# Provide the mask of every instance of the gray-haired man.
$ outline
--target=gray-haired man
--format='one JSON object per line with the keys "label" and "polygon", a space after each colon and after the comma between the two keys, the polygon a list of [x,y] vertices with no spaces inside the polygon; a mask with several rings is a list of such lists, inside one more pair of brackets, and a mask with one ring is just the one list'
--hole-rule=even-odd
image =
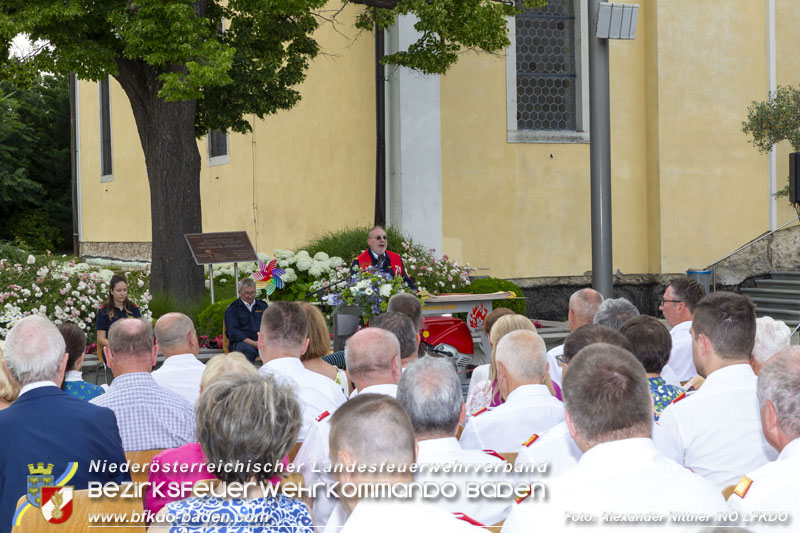
{"label": "gray-haired man", "polygon": [[257,358],[258,352],[257,336],[260,326],[263,313],[268,307],[267,303],[256,299],[256,288],[254,280],[250,278],[243,278],[238,285],[238,292],[239,298],[229,305],[225,312],[224,320],[226,335],[229,341],[229,350],[234,351],[241,351],[252,363]]}

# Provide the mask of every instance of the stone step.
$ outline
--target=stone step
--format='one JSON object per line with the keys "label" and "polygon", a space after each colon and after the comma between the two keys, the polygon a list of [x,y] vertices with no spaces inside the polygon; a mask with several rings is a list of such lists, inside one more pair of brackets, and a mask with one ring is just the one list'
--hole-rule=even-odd
{"label": "stone step", "polygon": [[751,299],[755,297],[766,297],[785,300],[789,301],[794,300],[800,300],[800,289],[763,288],[742,288],[741,293],[750,297]]}
{"label": "stone step", "polygon": [[758,307],[764,306],[795,310],[800,310],[800,299],[797,298],[793,299],[778,298],[762,296],[754,296],[748,295],[753,303]]}
{"label": "stone step", "polygon": [[800,320],[800,310],[789,309],[778,307],[757,307],[757,316],[770,316],[776,319],[781,319],[785,318],[789,319]]}
{"label": "stone step", "polygon": [[773,279],[796,280],[800,280],[800,272],[790,271],[774,271],[770,273],[772,278]]}
{"label": "stone step", "polygon": [[791,289],[800,290],[800,280],[786,279],[762,279],[760,280],[756,280],[756,285],[758,288],[781,289]]}

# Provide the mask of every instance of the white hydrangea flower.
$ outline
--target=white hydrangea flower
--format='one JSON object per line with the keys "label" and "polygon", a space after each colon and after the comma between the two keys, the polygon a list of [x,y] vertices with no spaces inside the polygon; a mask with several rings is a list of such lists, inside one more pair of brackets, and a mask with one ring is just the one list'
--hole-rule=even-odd
{"label": "white hydrangea flower", "polygon": [[102,269],[98,274],[100,278],[104,280],[106,283],[110,283],[111,279],[114,275],[114,272],[110,270],[106,269]]}
{"label": "white hydrangea flower", "polygon": [[323,262],[329,260],[329,255],[324,252],[319,252],[314,255],[313,259],[317,261]]}
{"label": "white hydrangea flower", "polygon": [[385,284],[381,285],[379,292],[381,297],[389,297],[391,294],[392,288],[391,284],[386,283],[388,284]]}
{"label": "white hydrangea flower", "polygon": [[[324,270],[321,262],[314,260],[308,270],[309,274],[314,277],[319,277],[323,274]],[[298,261],[298,269],[300,263]]]}
{"label": "white hydrangea flower", "polygon": [[299,271],[307,271],[312,265],[312,259],[307,254],[303,257],[298,254],[298,259],[297,257],[296,265]]}
{"label": "white hydrangea flower", "polygon": [[310,256],[309,253],[305,250],[301,250],[296,254],[296,258],[299,260],[301,258],[309,258],[310,260]]}
{"label": "white hydrangea flower", "polygon": [[285,268],[285,274],[281,276],[281,279],[286,283],[290,283],[297,280],[297,276],[295,270],[291,268]]}
{"label": "white hydrangea flower", "polygon": [[269,263],[270,260],[271,262],[271,258],[267,253],[263,252],[259,252],[256,254],[259,260],[265,263]]}
{"label": "white hydrangea flower", "polygon": [[335,269],[340,267],[344,265],[344,262],[342,258],[337,256],[334,256],[329,258],[329,265],[331,269]]}

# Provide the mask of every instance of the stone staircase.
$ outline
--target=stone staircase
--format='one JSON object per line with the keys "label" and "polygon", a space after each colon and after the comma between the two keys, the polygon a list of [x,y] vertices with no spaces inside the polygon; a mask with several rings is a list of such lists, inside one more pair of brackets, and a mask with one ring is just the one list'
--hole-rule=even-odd
{"label": "stone staircase", "polygon": [[757,316],[770,316],[775,319],[784,321],[793,330],[800,322],[800,272],[773,271],[770,279],[756,280],[756,288],[742,288],[741,293],[748,296],[757,305]]}

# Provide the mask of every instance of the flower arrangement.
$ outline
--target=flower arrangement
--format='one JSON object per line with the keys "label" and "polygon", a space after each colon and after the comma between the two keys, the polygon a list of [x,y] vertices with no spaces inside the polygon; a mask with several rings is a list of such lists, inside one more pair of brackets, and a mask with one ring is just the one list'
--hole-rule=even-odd
{"label": "flower arrangement", "polygon": [[331,287],[330,293],[321,297],[322,302],[334,308],[340,305],[354,306],[362,308],[362,316],[366,320],[385,311],[390,297],[401,292],[411,292],[410,288],[405,285],[401,276],[393,277],[389,274],[372,266],[363,270],[350,271],[348,268],[340,267],[327,279],[311,286],[312,290],[317,290],[324,287]]}
{"label": "flower arrangement", "polygon": [[463,292],[470,283],[470,275],[475,269],[468,264],[462,266],[455,262],[451,262],[446,254],[439,260],[434,255],[436,250],[432,248],[427,250],[416,247],[407,242],[402,242],[403,250],[401,254],[408,275],[414,278],[419,290],[426,290],[431,294]]}
{"label": "flower arrangement", "polygon": [[223,337],[221,333],[216,336],[217,337],[211,338],[206,335],[199,335],[198,340],[201,348],[222,349],[223,345]]}

